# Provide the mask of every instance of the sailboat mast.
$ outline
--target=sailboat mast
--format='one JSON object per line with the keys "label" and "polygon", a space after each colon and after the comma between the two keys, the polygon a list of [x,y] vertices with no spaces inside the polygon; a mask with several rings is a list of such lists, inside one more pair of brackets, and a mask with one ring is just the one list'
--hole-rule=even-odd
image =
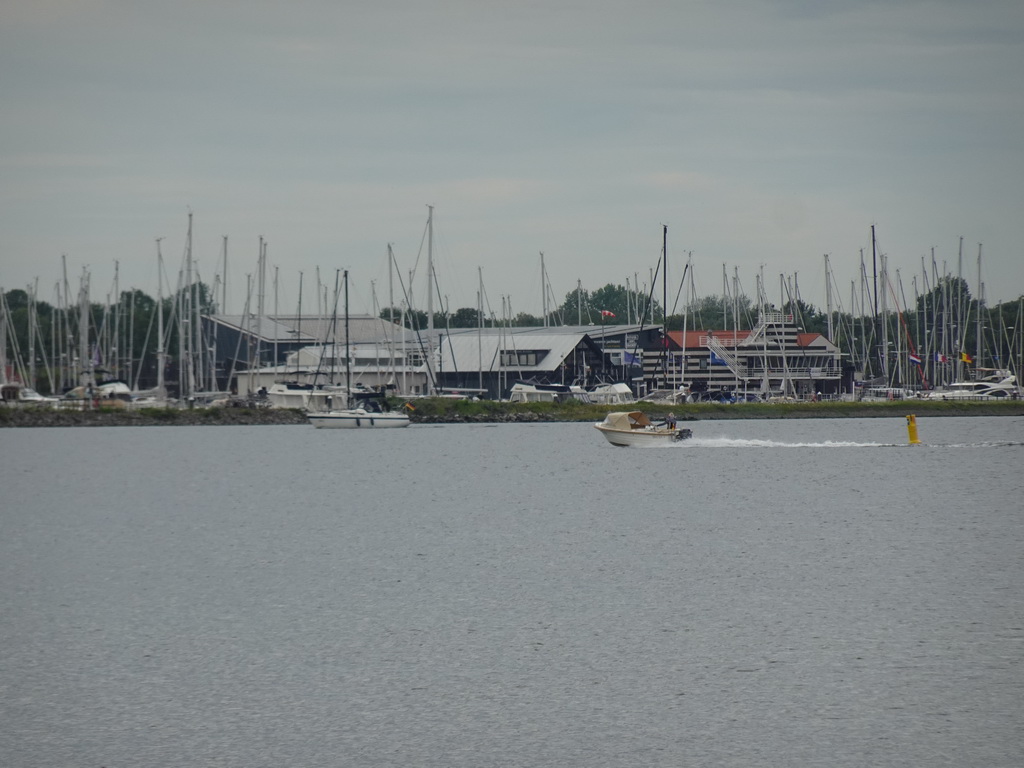
{"label": "sailboat mast", "polygon": [[835,343],[833,320],[833,308],[832,283],[828,253],[824,255],[825,269],[827,329],[828,339],[829,343]]}
{"label": "sailboat mast", "polygon": [[[30,292],[28,296],[28,383],[32,388],[36,388],[36,359],[35,346],[37,318],[36,296],[38,288],[38,276],[29,287]],[[6,361],[0,360],[0,366]]]}
{"label": "sailboat mast", "polygon": [[982,333],[984,293],[984,285],[982,281],[982,246],[979,242],[977,261],[978,289],[976,328],[975,367],[976,371],[983,366],[983,338]]}
{"label": "sailboat mast", "polygon": [[428,230],[427,285],[427,357],[426,362],[428,379],[427,386],[433,389],[434,385],[434,357],[433,353],[434,337],[434,317],[433,306],[434,284],[433,257],[433,206],[428,205],[428,220],[427,224]]}
{"label": "sailboat mast", "polygon": [[228,293],[228,235],[223,236],[223,255],[222,278],[222,297],[220,310],[221,314],[228,314],[228,303],[227,299]]}
{"label": "sailboat mast", "polygon": [[[887,293],[885,289],[889,282],[888,275],[888,258],[883,254],[881,258],[882,270],[882,280],[883,288],[881,294],[881,334],[882,368],[885,381],[885,386],[891,386],[890,369],[890,361],[888,349],[889,345],[888,330],[889,330]],[[876,301],[880,298],[876,294]]]}
{"label": "sailboat mast", "polygon": [[79,337],[81,376],[81,384],[90,391],[93,383],[91,359],[89,351],[89,274],[84,268],[80,284],[79,303]]}
{"label": "sailboat mast", "polygon": [[478,347],[478,387],[482,392],[483,388],[483,366],[482,343],[482,332],[484,319],[483,308],[483,291],[482,268],[478,266],[478,290],[477,294],[478,324],[478,331],[477,335]]}
{"label": "sailboat mast", "polygon": [[395,320],[395,314],[393,282],[394,272],[393,265],[394,259],[392,246],[389,242],[387,246],[388,258],[388,282],[389,300],[389,320],[394,326]]}
{"label": "sailboat mast", "polygon": [[301,345],[302,339],[301,334],[302,312],[303,284],[303,272],[300,270],[299,275],[298,294],[296,339],[297,343],[295,353],[295,379],[297,383],[299,379],[298,375],[301,353]]}
{"label": "sailboat mast", "polygon": [[[964,345],[966,338],[966,331],[970,309],[969,304],[965,309],[964,304],[965,292],[963,278],[963,236],[959,237],[957,278],[955,304],[955,312],[953,326],[956,335],[955,340],[956,348],[953,350],[956,364],[955,381],[963,381],[963,358],[962,353],[966,351]],[[964,315],[966,308],[967,316]]]}
{"label": "sailboat mast", "polygon": [[344,307],[345,353],[346,398],[347,407],[351,407],[351,372],[350,349],[349,299],[348,271],[345,270],[343,274],[344,286]]}
{"label": "sailboat mast", "polygon": [[203,367],[205,357],[203,348],[201,314],[202,309],[201,292],[201,279],[197,261],[195,267],[195,283],[191,291],[194,297],[192,302],[193,314],[191,318],[193,335],[193,356],[195,361],[194,376],[194,391],[201,391],[205,379]]}
{"label": "sailboat mast", "polygon": [[182,356],[184,360],[184,393],[185,398],[191,398],[195,388],[193,374],[192,340],[191,327],[187,324],[193,321],[192,312],[192,215],[191,210],[188,214],[188,225],[184,288],[181,294],[181,298],[183,310],[179,316],[180,335],[182,340]]}
{"label": "sailboat mast", "polygon": [[544,253],[540,251],[541,280],[542,298],[542,308],[543,326],[548,327],[547,291],[546,290],[546,276],[544,258]]}
{"label": "sailboat mast", "polygon": [[158,328],[157,341],[157,389],[159,398],[165,398],[165,352],[162,282],[163,270],[162,257],[160,249],[161,238],[156,238],[157,250],[158,288],[157,311]]}
{"label": "sailboat mast", "polygon": [[398,379],[396,365],[397,347],[397,343],[394,337],[395,314],[393,280],[394,273],[393,266],[393,255],[392,246],[389,242],[387,245],[388,263],[388,300],[389,306],[388,310],[391,326],[388,330],[388,334],[392,334],[392,341],[390,355],[390,376],[391,382],[397,389],[397,381]]}
{"label": "sailboat mast", "polygon": [[266,250],[266,244],[262,235],[258,238],[258,253],[257,274],[256,278],[257,284],[256,343],[256,355],[253,365],[257,368],[262,367],[262,325],[265,309]]}
{"label": "sailboat mast", "polygon": [[667,266],[667,225],[663,225],[662,275],[663,291],[663,332],[662,355],[661,365],[666,387],[668,383],[668,367],[667,363],[668,355],[668,336],[667,275],[668,271]]}
{"label": "sailboat mast", "polygon": [[279,352],[278,347],[279,307],[278,303],[279,299],[279,267],[275,264],[274,271],[274,320],[275,326],[273,346],[273,362],[275,373],[279,362],[278,356]]}
{"label": "sailboat mast", "polygon": [[667,323],[668,316],[667,295],[667,279],[668,275],[667,260],[667,225],[663,225],[663,266],[662,275],[663,281],[663,316],[664,330],[666,337],[668,332]]}

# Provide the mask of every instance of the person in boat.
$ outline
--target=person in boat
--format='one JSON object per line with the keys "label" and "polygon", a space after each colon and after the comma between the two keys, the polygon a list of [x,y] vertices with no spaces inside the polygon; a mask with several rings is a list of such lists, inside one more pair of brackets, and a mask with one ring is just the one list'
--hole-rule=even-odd
{"label": "person in boat", "polygon": [[665,422],[665,426],[669,429],[674,430],[676,429],[676,418],[674,412],[669,412]]}

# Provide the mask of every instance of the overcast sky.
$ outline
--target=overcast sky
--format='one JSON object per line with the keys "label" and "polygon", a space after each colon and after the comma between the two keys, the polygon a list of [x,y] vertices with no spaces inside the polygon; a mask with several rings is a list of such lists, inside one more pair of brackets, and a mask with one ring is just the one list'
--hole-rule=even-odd
{"label": "overcast sky", "polygon": [[262,234],[279,273],[280,310],[294,311],[299,271],[308,290],[318,265],[327,284],[339,268],[351,269],[353,311],[368,311],[374,280],[381,305],[388,301],[387,243],[391,243],[405,277],[419,258],[414,302],[424,306],[426,205],[434,207],[436,271],[451,308],[475,306],[479,267],[492,310],[508,295],[514,311],[541,313],[541,251],[558,301],[570,290],[651,279],[667,224],[670,294],[675,292],[687,251],[692,253],[698,294],[721,294],[723,264],[750,296],[762,268],[772,301],[779,296],[779,274],[797,274],[802,298],[823,308],[826,253],[846,309],[863,250],[871,262],[870,226],[910,299],[923,256],[956,273],[962,236],[965,274],[976,293],[979,243],[988,302],[1016,299],[1024,290],[1024,4],[1018,0],[851,1],[833,0],[446,2],[375,0],[371,2],[106,2],[102,0],[5,2],[0,19],[0,287],[22,289],[38,276],[40,300],[53,301],[64,253],[73,284],[88,265],[94,300],[104,300],[120,263],[120,287],[156,292],[156,237],[174,279],[184,250],[188,210],[194,213],[194,254],[206,282],[219,270],[223,235],[229,236],[229,310],[241,311]]}

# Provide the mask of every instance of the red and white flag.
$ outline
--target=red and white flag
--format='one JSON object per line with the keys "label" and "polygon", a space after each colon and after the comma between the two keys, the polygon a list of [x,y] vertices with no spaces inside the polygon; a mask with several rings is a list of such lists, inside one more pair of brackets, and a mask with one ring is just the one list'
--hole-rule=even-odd
{"label": "red and white flag", "polygon": [[615,314],[613,312],[606,310],[601,310],[600,314],[601,314],[602,317],[615,317]]}

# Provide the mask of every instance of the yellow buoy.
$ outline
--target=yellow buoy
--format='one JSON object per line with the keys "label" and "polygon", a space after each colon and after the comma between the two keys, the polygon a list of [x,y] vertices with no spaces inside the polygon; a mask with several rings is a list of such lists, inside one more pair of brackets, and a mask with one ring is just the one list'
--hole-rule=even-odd
{"label": "yellow buoy", "polygon": [[920,444],[920,441],[918,437],[918,433],[916,421],[916,415],[906,415],[907,423],[909,444],[913,445]]}

